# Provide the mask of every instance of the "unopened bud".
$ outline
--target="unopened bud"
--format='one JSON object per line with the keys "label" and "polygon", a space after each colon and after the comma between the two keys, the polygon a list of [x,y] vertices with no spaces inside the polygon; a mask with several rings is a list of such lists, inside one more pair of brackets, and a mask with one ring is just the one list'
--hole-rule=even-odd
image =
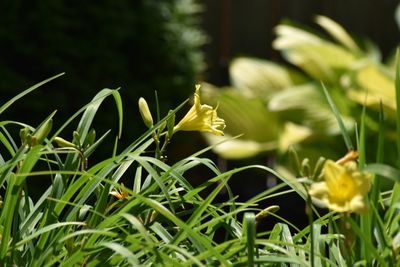
{"label": "unopened bud", "polygon": [[139,111],[143,120],[143,121],[148,128],[151,128],[153,125],[153,119],[147,103],[145,99],[142,97],[141,97],[138,102],[139,107]]}
{"label": "unopened bud", "polygon": [[27,128],[23,128],[20,130],[20,134],[21,142],[23,145],[27,145],[27,136],[32,132]]}
{"label": "unopened bud", "polygon": [[95,129],[91,129],[87,135],[84,143],[84,147],[93,145],[94,142],[96,137],[96,133]]}
{"label": "unopened bud", "polygon": [[73,131],[73,142],[79,146],[79,148],[82,144],[81,145],[81,140],[79,132],[75,131]]}
{"label": "unopened bud", "polygon": [[303,160],[301,164],[301,174],[305,177],[310,177],[311,173],[311,171],[310,162],[308,158],[307,158],[303,159]]}
{"label": "unopened bud", "polygon": [[33,137],[32,138],[32,146],[36,145],[37,144],[41,144],[50,132],[52,127],[52,119],[49,119],[43,123],[35,132]]}
{"label": "unopened bud", "polygon": [[259,222],[266,217],[271,214],[277,212],[280,208],[280,207],[276,205],[273,205],[266,208],[258,213],[255,218],[257,223],[258,222]]}
{"label": "unopened bud", "polygon": [[60,137],[55,137],[54,139],[54,143],[55,141],[59,147],[74,147],[75,149],[76,145]]}
{"label": "unopened bud", "polygon": [[171,138],[173,134],[175,123],[175,114],[172,114],[173,111],[170,110],[168,114],[172,116],[167,120],[168,137]]}

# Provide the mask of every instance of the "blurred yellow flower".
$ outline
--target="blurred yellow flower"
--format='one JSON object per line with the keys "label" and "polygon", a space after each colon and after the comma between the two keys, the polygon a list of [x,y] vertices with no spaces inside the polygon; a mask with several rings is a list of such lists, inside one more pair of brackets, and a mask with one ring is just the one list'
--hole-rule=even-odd
{"label": "blurred yellow flower", "polygon": [[[122,199],[126,199],[129,195],[129,193],[122,188],[121,189],[115,188],[108,194],[112,195],[120,200]],[[123,187],[123,184],[122,185]]]}
{"label": "blurred yellow flower", "polygon": [[322,173],[324,181],[312,184],[310,188],[309,193],[313,198],[314,201],[323,205],[334,211],[341,212],[354,212],[359,213],[364,211],[367,209],[367,205],[364,200],[364,196],[369,192],[371,185],[369,173],[360,172],[357,167],[357,163],[354,161],[348,161],[342,165],[331,160],[326,160]]}
{"label": "blurred yellow flower", "polygon": [[223,131],[225,127],[225,121],[217,116],[217,108],[213,109],[211,106],[200,103],[200,85],[196,85],[196,90],[194,96],[194,104],[188,112],[184,117],[174,128],[174,133],[181,130],[184,131],[202,131],[209,132],[213,134],[221,136],[224,135]]}

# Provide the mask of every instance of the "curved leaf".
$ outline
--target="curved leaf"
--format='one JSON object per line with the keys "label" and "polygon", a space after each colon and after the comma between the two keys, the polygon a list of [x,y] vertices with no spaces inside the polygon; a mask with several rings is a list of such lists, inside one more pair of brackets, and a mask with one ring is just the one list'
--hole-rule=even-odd
{"label": "curved leaf", "polygon": [[41,86],[65,74],[66,73],[60,73],[43,81],[36,84],[25,90],[8,101],[0,107],[0,114],[2,113],[10,106],[15,102],[26,95],[35,90]]}
{"label": "curved leaf", "polygon": [[359,69],[357,69],[354,75],[354,82],[356,87],[362,90],[349,90],[348,93],[349,98],[358,103],[379,111],[381,101],[386,112],[390,115],[395,115],[396,105],[394,79],[388,73],[389,71],[384,67],[371,63],[363,66]]}
{"label": "curved leaf", "polygon": [[370,172],[394,181],[396,182],[400,182],[400,171],[388,165],[377,163],[373,163],[375,164],[368,164],[365,168],[364,166],[363,171]]}
{"label": "curved leaf", "polygon": [[234,139],[231,135],[220,136],[216,136],[208,133],[204,133],[203,135],[207,142],[209,144],[214,146],[212,150],[217,154],[223,158],[233,160],[238,160],[253,157],[263,152],[270,151],[278,148],[278,142],[274,141],[263,143],[252,140],[238,139]]}
{"label": "curved leaf", "polygon": [[361,51],[357,44],[355,42],[352,38],[342,26],[329,18],[324,16],[316,16],[315,22],[318,24],[326,30],[334,39],[354,53],[360,53]]}
{"label": "curved leaf", "polygon": [[287,60],[300,68],[315,79],[325,82],[334,82],[338,79],[337,75],[341,70],[350,68],[356,61],[356,57],[351,52],[340,46],[327,41],[315,35],[295,27],[287,25],[280,25],[276,27],[276,32],[278,36],[273,43],[274,48],[281,51]]}
{"label": "curved leaf", "polygon": [[287,122],[284,127],[283,133],[280,135],[279,142],[279,147],[280,151],[285,152],[290,146],[301,142],[306,139],[310,136],[312,135],[312,131],[310,128],[296,124],[291,122]]}
{"label": "curved leaf", "polygon": [[202,88],[202,97],[206,103],[210,103],[212,105],[218,105],[218,115],[225,120],[227,127],[226,125],[225,133],[232,136],[243,135],[242,139],[249,140],[253,140],[262,143],[276,140],[280,132],[282,126],[279,121],[277,115],[267,110],[265,102],[258,98],[252,99],[246,97],[240,94],[236,89],[228,88],[220,89],[204,84]]}
{"label": "curved leaf", "polygon": [[119,127],[121,127],[122,120],[121,115],[122,117],[122,109],[121,100],[119,95],[117,91],[119,89],[103,89],[96,95],[87,107],[81,119],[77,128],[77,132],[80,134],[81,140],[85,140],[87,134],[90,128],[94,118],[100,105],[105,99],[105,98],[111,94],[113,95],[116,102],[117,107],[119,116],[120,116],[119,121]]}
{"label": "curved leaf", "polygon": [[[316,134],[336,134],[340,133],[340,129],[334,115],[329,107],[323,94],[320,92],[315,84],[307,84],[290,88],[275,94],[269,102],[268,107],[271,111],[280,112],[286,119],[295,123],[309,128]],[[345,117],[346,126],[350,130],[353,126],[353,121],[351,118]]]}
{"label": "curved leaf", "polygon": [[230,65],[229,70],[231,81],[233,86],[240,90],[240,92],[249,97],[259,97],[266,99],[275,92],[287,87],[304,82],[306,80],[302,75],[295,71],[277,64],[270,61],[253,58],[240,57],[233,60]]}
{"label": "curved leaf", "polygon": [[397,25],[400,31],[400,4],[398,4],[395,12],[395,18]]}

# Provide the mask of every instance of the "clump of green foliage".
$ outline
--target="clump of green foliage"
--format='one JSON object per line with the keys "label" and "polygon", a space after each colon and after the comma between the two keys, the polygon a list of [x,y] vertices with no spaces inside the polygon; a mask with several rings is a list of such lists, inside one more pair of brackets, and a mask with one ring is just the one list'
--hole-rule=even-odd
{"label": "clump of green foliage", "polygon": [[[252,167],[248,167],[221,173],[212,161],[200,157],[207,149],[171,165],[163,161],[162,152],[172,135],[180,129],[175,128],[174,115],[181,106],[171,112],[163,119],[154,121],[148,116],[149,108],[141,103],[141,111],[149,130],[123,150],[118,147],[123,121],[123,109],[119,90],[103,89],[91,101],[72,116],[58,130],[51,127],[56,117],[53,111],[37,128],[21,122],[5,120],[1,122],[1,143],[5,151],[1,153],[0,175],[1,197],[0,219],[1,225],[0,262],[11,265],[44,266],[99,266],[164,265],[168,266],[217,264],[229,265],[234,262],[245,262],[247,245],[246,229],[237,218],[239,214],[251,209],[257,200],[247,204],[236,202],[232,194],[227,201],[215,204],[214,199],[234,174]],[[115,101],[119,118],[119,128],[114,148],[108,159],[98,162],[91,161],[90,157],[109,135],[109,131],[97,138],[92,124],[95,116],[103,101],[112,96]],[[205,166],[214,177],[197,187],[192,187],[186,173],[198,166]],[[50,181],[50,185],[37,200],[31,197],[30,189],[37,179]],[[28,89],[4,104],[0,109],[1,114],[16,101],[58,75]],[[81,117],[73,134],[67,135],[63,130],[75,121]],[[21,128],[20,137],[14,138],[9,130],[16,127]],[[212,116],[214,112],[209,106],[202,105],[201,109],[211,111],[199,114]],[[216,235],[221,229],[224,235],[218,243]],[[123,186],[122,180],[131,186]],[[190,125],[181,128],[190,130]]]}
{"label": "clump of green foliage", "polygon": [[[179,122],[175,123],[175,113],[184,107],[184,103],[163,117],[157,113],[156,118],[144,99],[139,99],[139,111],[148,130],[126,147],[119,147],[124,120],[123,103],[118,89],[102,89],[90,102],[75,113],[59,128],[53,128],[54,111],[36,127],[25,123],[1,119],[0,124],[0,144],[2,148],[0,156],[0,262],[6,266],[224,266],[393,266],[400,261],[399,227],[400,223],[400,170],[380,163],[384,154],[383,145],[378,146],[377,163],[367,164],[366,159],[365,125],[361,125],[357,147],[353,146],[332,98],[325,89],[326,95],[337,119],[349,150],[357,148],[359,152],[358,172],[369,173],[364,179],[374,174],[371,191],[350,188],[348,196],[350,200],[361,191],[364,214],[357,214],[357,205],[349,209],[335,209],[322,216],[314,205],[321,194],[314,190],[322,180],[337,179],[350,185],[354,174],[337,176],[333,171],[321,171],[323,160],[312,169],[305,160],[298,166],[299,178],[282,176],[277,171],[261,165],[252,165],[221,172],[212,160],[202,156],[211,146],[170,165],[163,156],[171,138],[180,138],[175,132],[187,130],[206,131],[221,135],[226,122],[216,115],[217,109],[200,102],[199,88],[197,87],[193,106]],[[266,190],[245,202],[237,202],[229,187],[229,182],[237,173],[255,168],[270,173],[284,182]],[[111,131],[104,132],[97,139],[93,121],[104,100],[109,97],[113,97],[118,115],[118,128],[113,148],[106,159],[94,162],[91,157],[106,141]],[[259,205],[263,200],[285,195],[296,191],[304,200],[311,225],[302,229],[277,215],[278,206],[263,207]],[[189,173],[195,172],[199,166],[210,172],[211,178],[196,186],[192,185]],[[0,107],[0,115],[21,98],[58,75],[23,91]],[[50,180],[49,185],[38,198],[31,197],[31,186],[40,179]],[[272,229],[261,233],[257,228],[273,216],[279,220]],[[379,185],[382,176],[394,181],[390,188],[381,193]],[[222,190],[227,190],[227,198],[221,202],[216,199]],[[400,93],[400,64],[398,64],[396,87]],[[356,160],[352,155],[335,163]],[[383,143],[384,127],[381,127],[379,140]],[[65,129],[75,124],[73,133],[67,133]],[[12,134],[15,128],[21,129],[19,136]],[[338,197],[334,201],[348,201]],[[397,143],[400,149],[400,134]]]}

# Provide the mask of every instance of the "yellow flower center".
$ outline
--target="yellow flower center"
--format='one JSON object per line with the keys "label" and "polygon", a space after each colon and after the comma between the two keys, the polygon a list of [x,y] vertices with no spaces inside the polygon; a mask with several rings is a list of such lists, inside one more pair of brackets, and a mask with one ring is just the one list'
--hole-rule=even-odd
{"label": "yellow flower center", "polygon": [[324,181],[318,182],[311,185],[309,193],[314,199],[319,201],[332,210],[340,212],[361,212],[367,209],[367,205],[364,201],[364,197],[370,189],[370,174],[362,172],[358,170],[356,162],[352,161],[344,162],[344,166],[331,160],[327,160],[324,165],[323,174]]}
{"label": "yellow flower center", "polygon": [[336,202],[343,203],[348,201],[352,199],[358,193],[356,189],[356,186],[352,177],[346,173],[342,173],[337,179],[336,181],[327,181],[327,185],[329,190],[329,197],[332,202]]}

